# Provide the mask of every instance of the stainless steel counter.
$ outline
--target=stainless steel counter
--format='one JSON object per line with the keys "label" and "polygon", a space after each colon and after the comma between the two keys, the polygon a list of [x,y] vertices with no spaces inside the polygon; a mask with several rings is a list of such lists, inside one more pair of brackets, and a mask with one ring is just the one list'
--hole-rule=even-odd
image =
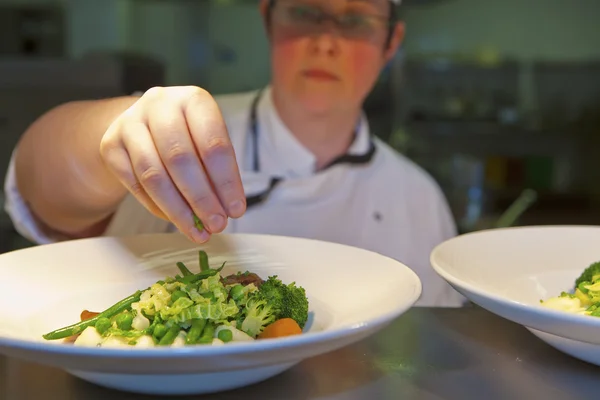
{"label": "stainless steel counter", "polygon": [[[540,341],[523,328],[478,308],[452,309],[423,309],[415,308],[377,335],[363,342],[329,354],[309,360],[270,380],[244,389],[207,396],[190,397],[197,399],[243,400],[254,399],[283,399],[296,400],[315,399],[418,400],[449,399],[482,400],[529,399],[586,399],[597,398],[600,391],[600,369],[562,354]],[[93,400],[108,399],[152,399],[157,397],[141,396],[104,389],[75,378],[59,370],[0,356],[0,400],[46,399]]]}

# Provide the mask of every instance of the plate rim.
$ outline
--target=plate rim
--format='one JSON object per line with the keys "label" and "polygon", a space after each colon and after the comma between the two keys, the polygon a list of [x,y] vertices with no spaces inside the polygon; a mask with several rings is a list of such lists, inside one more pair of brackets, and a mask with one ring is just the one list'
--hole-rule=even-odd
{"label": "plate rim", "polygon": [[[400,268],[413,289],[406,301],[397,304],[394,309],[375,318],[337,327],[337,328],[272,339],[263,339],[259,341],[232,343],[222,346],[195,346],[139,348],[103,348],[66,345],[55,343],[0,336],[0,350],[5,348],[76,357],[113,358],[117,359],[176,358],[205,357],[232,355],[243,355],[266,352],[283,349],[301,348],[315,344],[323,343],[346,337],[352,337],[381,327],[397,318],[413,307],[422,294],[423,284],[415,271],[403,262],[376,251],[355,246],[319,239],[260,233],[221,233],[220,236],[256,239],[271,238],[279,240],[303,241],[349,249],[360,252],[371,254],[390,261]],[[49,246],[74,246],[82,242],[110,242],[122,240],[141,240],[145,237],[175,236],[186,237],[178,232],[162,232],[115,236],[103,236],[77,239],[37,245],[0,254],[0,259],[6,255]],[[204,246],[190,242],[190,249],[196,248],[200,249]]]}
{"label": "plate rim", "polygon": [[520,226],[500,228],[493,228],[467,233],[453,237],[435,246],[430,255],[430,262],[433,268],[440,276],[451,284],[475,295],[492,301],[509,309],[514,310],[530,315],[535,314],[538,318],[542,317],[547,320],[561,320],[567,323],[572,323],[592,328],[600,328],[600,318],[593,319],[588,316],[568,313],[562,311],[544,307],[536,307],[533,305],[510,299],[505,296],[487,292],[453,275],[443,268],[438,262],[440,252],[446,247],[468,236],[480,236],[500,231],[549,230],[571,230],[576,229],[597,231],[600,236],[600,226],[594,225],[532,225],[528,226]]}

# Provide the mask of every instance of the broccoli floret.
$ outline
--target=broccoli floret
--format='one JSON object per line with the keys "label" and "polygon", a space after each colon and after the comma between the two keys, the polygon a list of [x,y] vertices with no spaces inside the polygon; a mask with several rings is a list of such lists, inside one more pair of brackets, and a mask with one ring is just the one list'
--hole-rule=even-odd
{"label": "broccoli floret", "polygon": [[580,283],[575,292],[577,297],[581,299],[583,304],[590,304],[600,302],[600,281],[593,283],[584,281]]}
{"label": "broccoli floret", "polygon": [[589,282],[594,283],[600,279],[600,261],[592,264],[585,269],[581,275],[577,278],[575,282],[575,286],[578,287],[583,282]]}
{"label": "broccoli floret", "polygon": [[[582,305],[584,306],[588,306],[592,304],[593,303],[591,299],[588,295],[588,290],[584,288],[585,292],[580,289],[579,287],[575,290],[574,297],[578,299],[579,299]],[[586,285],[585,281],[579,286],[583,288],[583,285]]]}
{"label": "broccoli floret", "polygon": [[267,304],[271,306],[275,315],[275,319],[288,318],[294,319],[298,324],[303,329],[308,319],[308,314],[309,302],[304,288],[296,286],[295,282],[286,285],[275,275],[268,278],[265,282],[261,284],[259,289],[254,295],[256,299],[266,301]]}
{"label": "broccoli floret", "polygon": [[272,307],[263,299],[252,298],[248,302],[245,311],[245,317],[241,323],[241,330],[243,331],[252,337],[255,337],[262,332],[265,327],[276,320],[276,316]]}

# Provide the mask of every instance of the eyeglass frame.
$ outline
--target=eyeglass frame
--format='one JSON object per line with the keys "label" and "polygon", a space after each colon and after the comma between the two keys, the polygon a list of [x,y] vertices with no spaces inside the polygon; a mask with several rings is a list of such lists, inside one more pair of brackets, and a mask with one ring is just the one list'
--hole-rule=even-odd
{"label": "eyeglass frame", "polygon": [[[388,30],[385,44],[386,49],[390,44],[396,23],[399,21],[399,18],[396,6],[391,2],[389,2],[390,6],[390,11],[389,16],[387,19]],[[278,0],[269,0],[267,8],[266,18],[267,26],[271,27],[270,26],[272,21],[272,14]],[[328,19],[335,18],[330,15],[328,15]],[[381,17],[385,19],[385,17]]]}

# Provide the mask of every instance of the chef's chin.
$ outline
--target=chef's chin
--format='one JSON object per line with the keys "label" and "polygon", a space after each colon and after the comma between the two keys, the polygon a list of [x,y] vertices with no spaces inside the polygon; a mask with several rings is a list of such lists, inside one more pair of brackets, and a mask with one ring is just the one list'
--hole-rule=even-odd
{"label": "chef's chin", "polygon": [[322,85],[309,83],[304,85],[301,89],[296,91],[295,95],[297,103],[310,114],[319,115],[323,115],[351,109],[355,107],[349,94],[345,93],[344,89],[338,85]]}

